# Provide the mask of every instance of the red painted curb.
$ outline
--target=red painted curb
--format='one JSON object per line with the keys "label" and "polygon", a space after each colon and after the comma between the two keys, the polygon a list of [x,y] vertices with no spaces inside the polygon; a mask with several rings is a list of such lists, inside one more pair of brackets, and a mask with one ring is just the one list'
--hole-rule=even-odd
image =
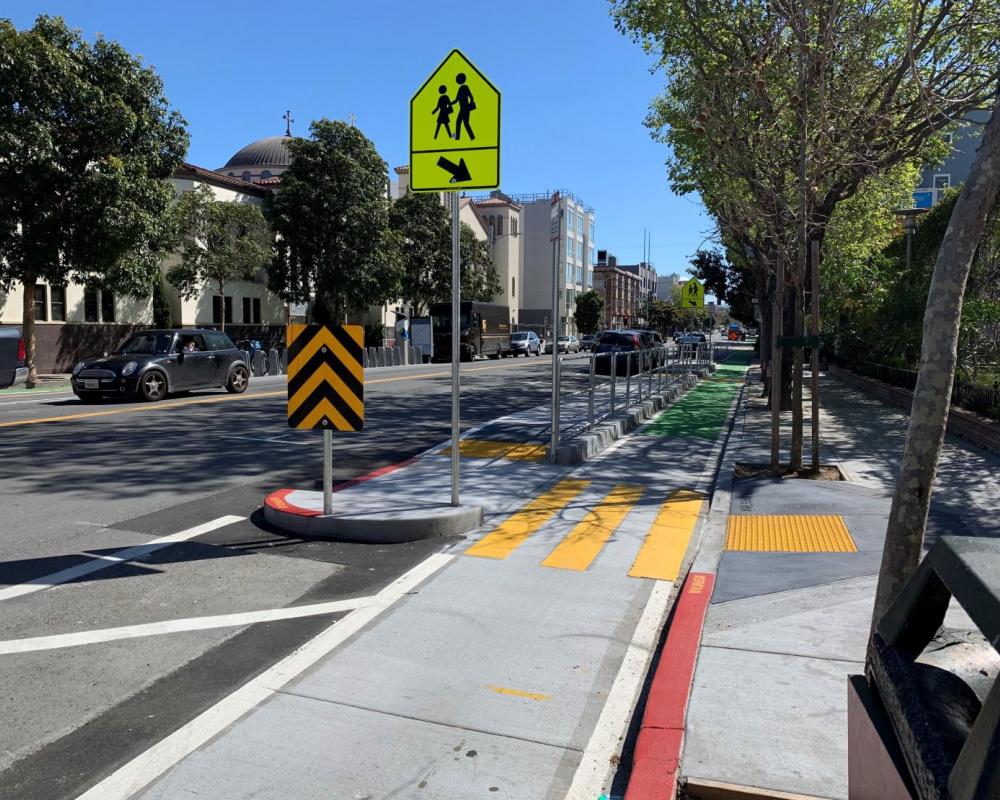
{"label": "red painted curb", "polygon": [[633,756],[632,770],[624,800],[675,800],[677,789],[677,776],[682,750],[686,713],[705,616],[714,584],[714,575],[710,573],[690,573],[684,583],[650,689]]}
{"label": "red painted curb", "polygon": [[[265,505],[283,512],[307,517],[320,516],[321,512],[316,510],[306,509],[292,504],[287,498],[295,489],[280,489],[267,496],[264,501]],[[396,463],[377,469],[358,477],[344,482],[333,487],[331,492],[337,492],[398,470],[414,462],[418,457],[412,457]]]}

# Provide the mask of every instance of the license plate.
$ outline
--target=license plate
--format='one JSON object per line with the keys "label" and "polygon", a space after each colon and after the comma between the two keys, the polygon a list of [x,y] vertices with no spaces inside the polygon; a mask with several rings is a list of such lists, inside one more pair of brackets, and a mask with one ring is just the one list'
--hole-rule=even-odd
{"label": "license plate", "polygon": [[94,390],[99,389],[99,379],[84,379],[83,381],[84,389],[90,390]]}

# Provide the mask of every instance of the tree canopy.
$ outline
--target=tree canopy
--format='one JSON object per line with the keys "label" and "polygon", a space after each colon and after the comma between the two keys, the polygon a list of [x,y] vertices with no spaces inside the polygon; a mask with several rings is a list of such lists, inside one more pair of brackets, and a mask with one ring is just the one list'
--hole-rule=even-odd
{"label": "tree canopy", "polygon": [[577,295],[574,315],[577,327],[582,334],[593,334],[603,327],[604,319],[605,300],[596,290],[592,289]]}
{"label": "tree canopy", "polygon": [[31,384],[34,380],[34,308],[31,288],[39,279],[57,285],[71,281],[102,286],[123,294],[146,295],[159,275],[159,260],[169,239],[172,192],[167,180],[182,161],[188,142],[184,120],[169,107],[158,74],[118,44],[99,37],[91,44],[58,17],[39,16],[33,27],[19,32],[9,20],[0,20],[0,289],[20,283],[25,291],[24,324]]}
{"label": "tree canopy", "polygon": [[313,302],[314,320],[341,322],[346,313],[380,305],[399,296],[401,273],[398,237],[389,225],[388,168],[371,141],[356,127],[345,122],[323,119],[311,123],[309,139],[290,139],[291,166],[282,174],[282,188],[268,204],[267,214],[276,237],[275,254],[269,273],[269,286],[287,302]]}
{"label": "tree canopy", "polygon": [[449,213],[436,193],[418,193],[408,192],[392,204],[389,214],[390,223],[399,238],[402,271],[400,285],[401,297],[413,305],[416,316],[426,314],[430,304],[447,298],[451,272],[451,235]]}
{"label": "tree canopy", "polygon": [[[499,272],[494,262],[489,242],[477,238],[471,226],[461,222],[460,234],[461,284],[462,300],[489,302],[504,290],[500,282]],[[451,284],[450,272],[441,301],[450,298]]]}

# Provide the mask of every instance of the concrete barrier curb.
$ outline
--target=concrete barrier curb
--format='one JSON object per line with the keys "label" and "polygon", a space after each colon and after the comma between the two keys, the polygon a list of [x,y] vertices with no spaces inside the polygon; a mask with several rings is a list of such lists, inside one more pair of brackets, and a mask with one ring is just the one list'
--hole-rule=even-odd
{"label": "concrete barrier curb", "polygon": [[582,432],[556,450],[556,463],[563,465],[576,465],[593,458],[614,442],[637,428],[677,399],[685,392],[697,384],[698,378],[688,375],[641,403],[631,406],[621,416],[598,423],[592,430]]}
{"label": "concrete barrier curb", "polygon": [[[350,492],[334,495],[335,506],[340,505],[343,511],[326,516],[314,510],[317,503],[322,508],[322,492],[282,490],[267,497],[264,504],[265,520],[284,532],[302,537],[326,538],[373,543],[397,543],[446,536],[462,535],[482,525],[484,517],[483,509],[478,506],[452,506],[445,504],[408,502],[392,508],[370,509],[358,512],[358,498],[351,498]],[[294,495],[295,502],[289,501],[289,495]],[[303,499],[308,505],[302,505]]]}

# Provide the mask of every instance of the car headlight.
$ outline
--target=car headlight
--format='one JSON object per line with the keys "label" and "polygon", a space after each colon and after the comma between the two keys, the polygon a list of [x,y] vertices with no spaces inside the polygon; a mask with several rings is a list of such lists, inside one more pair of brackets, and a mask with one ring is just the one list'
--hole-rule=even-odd
{"label": "car headlight", "polygon": [[79,361],[74,367],[72,373],[75,376],[83,369],[86,364],[86,361]]}
{"label": "car headlight", "polygon": [[138,364],[134,361],[129,361],[123,368],[121,373],[124,378],[132,374],[136,371]]}

